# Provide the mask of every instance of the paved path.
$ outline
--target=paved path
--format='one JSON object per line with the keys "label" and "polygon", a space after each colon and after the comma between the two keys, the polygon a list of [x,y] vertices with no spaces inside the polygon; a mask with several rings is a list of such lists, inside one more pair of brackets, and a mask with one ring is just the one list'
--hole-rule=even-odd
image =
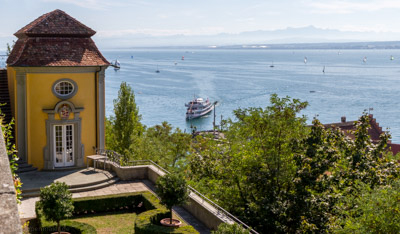
{"label": "paved path", "polygon": [[65,182],[70,186],[77,186],[77,185],[93,183],[100,181],[105,180],[114,176],[114,174],[107,171],[96,169],[94,171],[92,167],[87,169],[81,169],[62,171],[36,171],[23,173],[19,174],[22,182],[22,190],[26,190],[38,188],[43,187],[49,185],[55,181]]}

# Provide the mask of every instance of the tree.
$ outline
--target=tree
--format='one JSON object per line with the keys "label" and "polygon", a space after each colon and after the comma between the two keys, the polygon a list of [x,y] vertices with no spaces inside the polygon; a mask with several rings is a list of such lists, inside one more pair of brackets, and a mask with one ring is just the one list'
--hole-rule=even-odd
{"label": "tree", "polygon": [[398,233],[400,229],[400,184],[399,180],[387,185],[372,189],[367,185],[363,183],[355,185],[362,195],[357,197],[349,196],[344,199],[346,203],[354,203],[355,205],[353,208],[346,211],[346,216],[342,216],[338,223],[342,223],[336,227],[333,232],[336,233]]}
{"label": "tree", "polygon": [[[107,147],[127,157],[133,156],[133,151],[136,145],[139,144],[139,139],[142,134],[144,130],[143,126],[140,122],[141,116],[135,102],[135,98],[134,93],[130,85],[129,86],[126,82],[122,82],[118,94],[118,98],[114,100],[114,109],[115,117],[111,117],[107,122],[107,126],[106,129],[112,131],[107,133],[107,143],[109,144]],[[109,127],[110,124],[113,127]]]}
{"label": "tree", "polygon": [[57,228],[59,234],[60,232],[60,222],[61,220],[72,216],[74,208],[73,206],[72,195],[68,189],[68,185],[63,182],[56,182],[47,187],[45,187],[40,189],[40,207],[43,211],[43,213],[46,219],[57,222]]}
{"label": "tree", "polygon": [[159,196],[161,200],[161,204],[165,205],[170,211],[170,222],[172,225],[172,207],[177,205],[181,205],[187,202],[188,196],[188,190],[185,179],[181,177],[177,174],[167,174],[158,178],[156,185],[156,192],[158,196]]}
{"label": "tree", "polygon": [[281,99],[275,94],[270,97],[271,106],[264,108],[237,109],[234,113],[237,120],[227,120],[227,127],[226,138],[215,141],[213,137],[198,139],[194,147],[195,151],[190,161],[191,177],[199,186],[197,188],[228,210],[236,215],[245,222],[260,232],[278,232],[283,229],[276,225],[281,223],[284,218],[282,214],[284,213],[285,194],[289,192],[292,186],[292,179],[297,171],[293,158],[293,151],[292,142],[306,137],[308,131],[305,124],[306,117],[302,116],[298,117],[298,113],[307,106],[308,103],[286,97]]}
{"label": "tree", "polygon": [[15,44],[15,42],[13,39],[12,44],[11,46],[8,42],[7,44],[6,47],[7,45],[6,55],[9,56]]}
{"label": "tree", "polygon": [[338,129],[326,128],[315,118],[311,127],[305,126],[305,117],[298,117],[298,113],[308,105],[295,99],[286,98],[280,99],[275,95],[271,95],[271,106],[264,109],[258,108],[239,109],[234,111],[237,121],[227,120],[225,139],[216,140],[212,137],[202,136],[195,139],[194,150],[189,165],[192,182],[196,188],[261,233],[331,232],[337,225],[341,226],[346,225],[336,220],[345,221],[348,211],[358,206],[354,201],[363,195],[356,185],[362,182],[373,188],[387,185],[391,180],[398,180],[400,173],[400,167],[395,158],[387,157],[385,152],[390,134],[383,133],[379,142],[372,142],[369,137],[369,117],[365,112],[356,123],[356,130],[354,134],[354,140],[346,136]]}
{"label": "tree", "polygon": [[210,233],[215,234],[250,234],[250,231],[243,228],[243,227],[236,223],[233,224],[223,223],[219,225],[217,230]]}

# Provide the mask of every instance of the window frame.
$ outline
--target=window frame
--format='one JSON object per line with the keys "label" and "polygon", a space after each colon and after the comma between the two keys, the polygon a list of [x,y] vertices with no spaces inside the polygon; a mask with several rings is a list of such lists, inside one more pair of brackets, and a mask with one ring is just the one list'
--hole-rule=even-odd
{"label": "window frame", "polygon": [[[60,79],[54,82],[52,86],[52,91],[55,96],[61,99],[65,100],[71,98],[75,95],[78,90],[78,86],[77,86],[76,82],[68,78],[62,78],[64,79]],[[56,91],[56,86],[63,82],[67,82],[71,84],[73,89],[70,93],[65,95],[61,94]]]}

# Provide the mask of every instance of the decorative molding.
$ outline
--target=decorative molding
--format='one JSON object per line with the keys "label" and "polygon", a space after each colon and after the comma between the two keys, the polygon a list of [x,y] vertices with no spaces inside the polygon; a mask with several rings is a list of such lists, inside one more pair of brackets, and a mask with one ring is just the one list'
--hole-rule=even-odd
{"label": "decorative molding", "polygon": [[[59,101],[53,109],[43,109],[43,113],[44,112],[48,114],[48,118],[46,121],[46,132],[47,140],[46,145],[43,150],[44,154],[44,167],[43,169],[47,170],[54,169],[54,154],[53,156],[54,148],[54,130],[53,125],[74,124],[74,145],[76,146],[74,149],[74,158],[75,166],[80,167],[84,166],[84,146],[81,141],[81,119],[78,114],[85,109],[83,108],[76,108],[72,102],[66,101]],[[74,112],[74,119],[64,119],[56,120],[54,115],[59,113],[59,109],[65,104],[69,105],[73,114]]]}

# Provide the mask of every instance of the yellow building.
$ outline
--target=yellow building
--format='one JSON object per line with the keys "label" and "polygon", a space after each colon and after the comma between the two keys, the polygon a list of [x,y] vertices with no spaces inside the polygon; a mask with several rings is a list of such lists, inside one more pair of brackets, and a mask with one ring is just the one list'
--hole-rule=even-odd
{"label": "yellow building", "polygon": [[84,25],[61,10],[55,10],[40,17],[27,25],[14,34],[18,39],[7,61],[8,85],[13,116],[15,120],[15,133],[18,156],[23,160],[40,169],[50,170],[65,167],[83,167],[86,162],[85,156],[93,154],[93,147],[104,148],[105,138],[104,120],[105,116],[105,88],[104,84],[105,70],[110,64],[102,55],[91,38],[96,32]]}

